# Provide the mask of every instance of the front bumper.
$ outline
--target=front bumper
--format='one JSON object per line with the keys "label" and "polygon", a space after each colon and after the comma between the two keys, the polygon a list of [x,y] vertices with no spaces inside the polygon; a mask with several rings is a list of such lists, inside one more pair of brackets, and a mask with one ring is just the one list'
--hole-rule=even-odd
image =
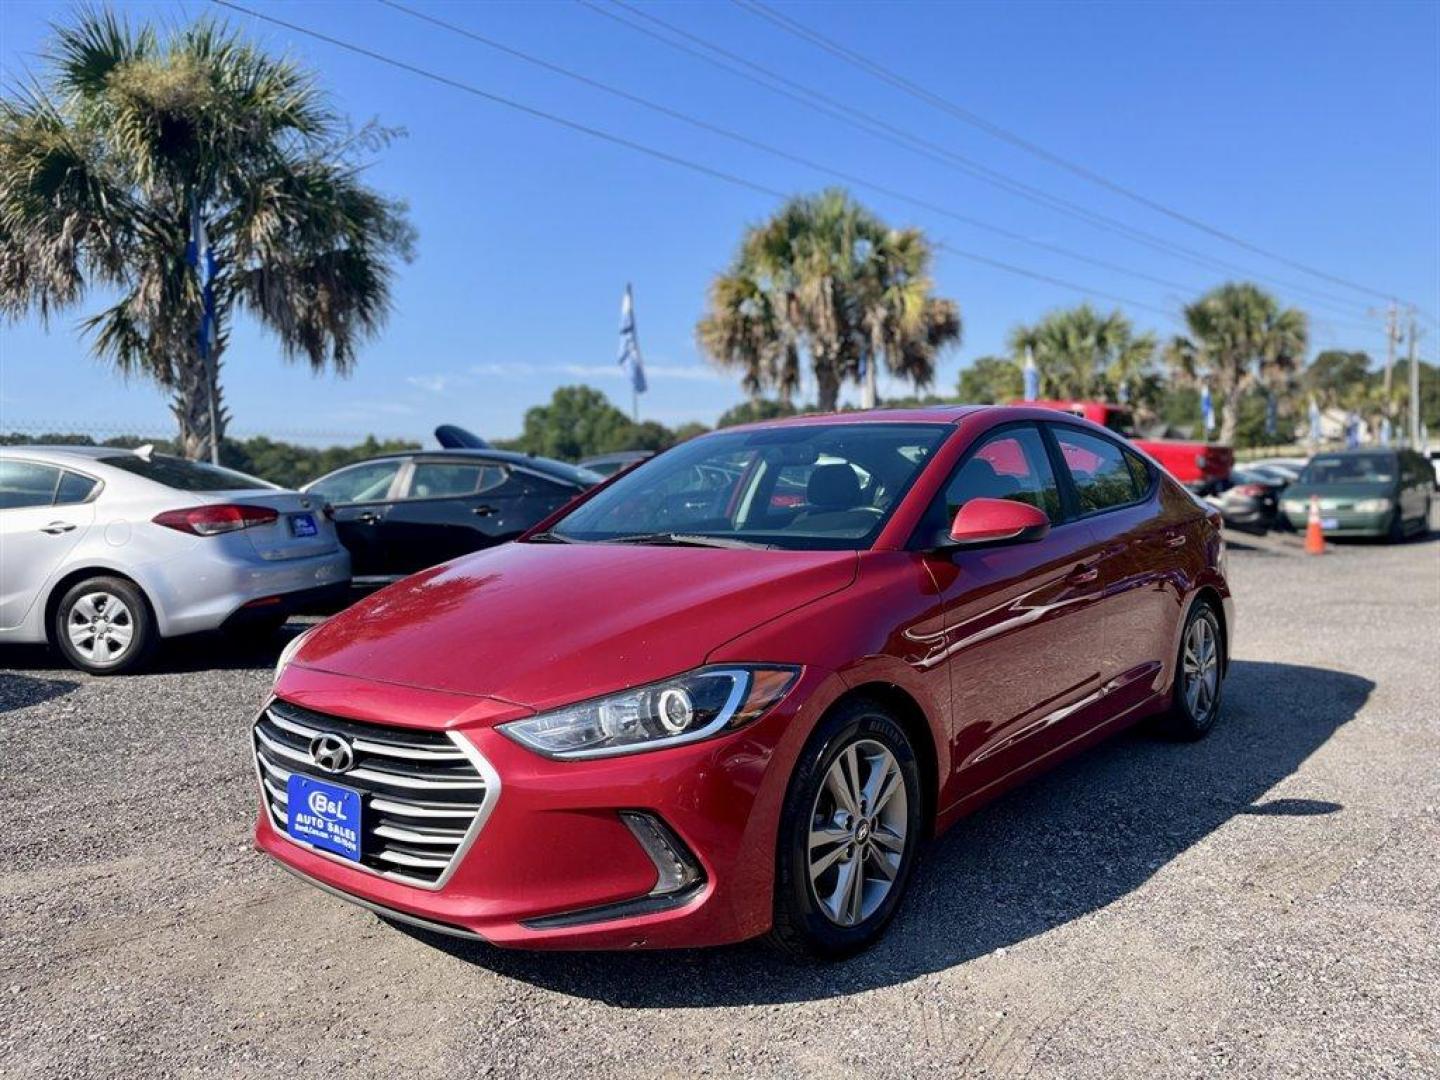
{"label": "front bumper", "polygon": [[[1386,511],[1362,513],[1351,511],[1322,511],[1320,513],[1322,520],[1335,520],[1336,526],[1323,528],[1324,535],[1336,537],[1377,537],[1387,535],[1395,511]],[[1308,508],[1305,512],[1285,511],[1285,516],[1293,528],[1303,533],[1308,525]]]}
{"label": "front bumper", "polygon": [[[774,847],[784,786],[808,725],[795,722],[799,714],[818,707],[820,675],[807,671],[783,701],[757,722],[730,735],[689,745],[608,759],[561,763],[534,754],[493,729],[495,724],[529,714],[528,710],[504,702],[358,680],[291,665],[278,689],[281,699],[308,709],[365,722],[449,730],[463,737],[498,776],[500,792],[481,828],[437,888],[397,880],[291,841],[262,806],[255,832],[255,845],[307,880],[390,917],[503,946],[539,949],[593,949],[706,946],[748,939],[768,930],[772,914]],[[629,903],[646,897],[657,884],[656,864],[620,815],[631,810],[654,814],[700,865],[704,880],[671,906],[634,912]]]}

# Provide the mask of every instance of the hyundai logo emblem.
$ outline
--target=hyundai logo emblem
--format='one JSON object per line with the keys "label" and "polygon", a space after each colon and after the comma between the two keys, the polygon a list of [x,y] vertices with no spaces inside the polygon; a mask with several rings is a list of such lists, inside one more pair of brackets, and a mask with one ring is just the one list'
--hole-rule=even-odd
{"label": "hyundai logo emblem", "polygon": [[339,735],[327,733],[316,736],[309,744],[309,753],[315,764],[324,771],[337,774],[346,772],[354,766],[354,754],[350,743]]}

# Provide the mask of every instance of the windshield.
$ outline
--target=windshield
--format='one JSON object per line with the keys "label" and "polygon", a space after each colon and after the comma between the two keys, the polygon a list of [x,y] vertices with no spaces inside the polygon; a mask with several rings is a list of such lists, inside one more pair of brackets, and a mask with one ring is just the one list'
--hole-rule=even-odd
{"label": "windshield", "polygon": [[718,547],[740,543],[800,550],[859,549],[870,546],[904,495],[952,427],[940,424],[847,423],[824,425],[802,425],[714,434],[688,441],[621,478],[561,520],[547,535],[556,540],[673,543],[714,542]]}
{"label": "windshield", "polygon": [[176,490],[195,492],[226,491],[251,489],[266,490],[276,486],[242,473],[216,466],[158,454],[146,457],[128,453],[100,459],[102,464],[134,474]]}
{"label": "windshield", "polygon": [[1396,464],[1394,458],[1384,455],[1329,456],[1315,457],[1306,466],[1299,479],[1301,484],[1318,485],[1344,483],[1359,483],[1380,484],[1393,482],[1396,474]]}

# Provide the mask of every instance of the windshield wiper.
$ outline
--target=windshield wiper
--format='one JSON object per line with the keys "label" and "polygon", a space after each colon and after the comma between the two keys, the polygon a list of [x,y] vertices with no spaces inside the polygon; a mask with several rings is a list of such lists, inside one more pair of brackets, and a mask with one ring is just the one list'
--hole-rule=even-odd
{"label": "windshield wiper", "polygon": [[773,545],[725,537],[667,532],[654,532],[613,537],[604,542],[631,544],[644,544],[662,546],[685,546],[733,549],[773,549]]}
{"label": "windshield wiper", "polygon": [[582,542],[558,534],[550,530],[546,530],[526,538],[526,542],[551,543],[573,544]]}

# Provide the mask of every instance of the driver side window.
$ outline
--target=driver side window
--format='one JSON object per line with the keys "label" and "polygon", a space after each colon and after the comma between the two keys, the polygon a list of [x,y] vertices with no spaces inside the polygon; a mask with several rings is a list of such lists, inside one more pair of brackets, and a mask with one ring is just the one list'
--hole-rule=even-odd
{"label": "driver side window", "polygon": [[922,547],[938,544],[946,537],[956,514],[965,503],[974,498],[999,498],[1025,503],[1045,512],[1053,525],[1063,517],[1059,490],[1043,438],[1034,426],[1007,427],[985,437],[970,451],[927,511],[918,532]]}

